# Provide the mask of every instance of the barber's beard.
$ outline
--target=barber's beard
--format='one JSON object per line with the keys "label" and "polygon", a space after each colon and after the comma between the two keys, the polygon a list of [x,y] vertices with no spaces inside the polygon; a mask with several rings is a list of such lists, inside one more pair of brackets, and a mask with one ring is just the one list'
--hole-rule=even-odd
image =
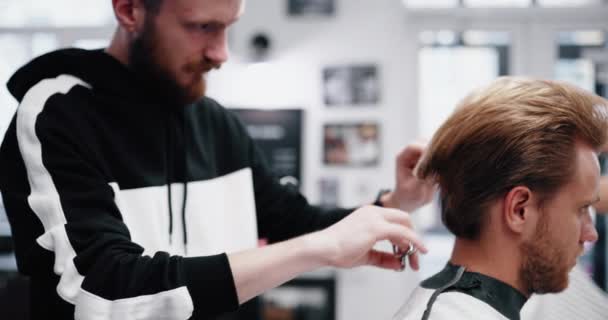
{"label": "barber's beard", "polygon": [[535,233],[536,235],[533,239],[522,244],[521,249],[523,260],[520,269],[520,281],[529,294],[536,293],[540,294],[547,293],[553,293],[562,291],[567,287],[568,283],[569,266],[567,262],[567,256],[563,249],[556,246],[554,241],[550,240],[548,234],[548,227],[546,223],[541,221]]}
{"label": "barber's beard", "polygon": [[144,87],[149,90],[151,95],[158,97],[166,102],[175,104],[181,106],[192,103],[204,96],[206,89],[206,85],[205,80],[202,74],[216,67],[204,62],[199,63],[193,62],[186,64],[182,69],[193,76],[185,87],[178,82],[175,75],[167,69],[167,63],[163,52],[156,44],[158,40],[156,39],[154,26],[146,20],[146,25],[143,32],[131,45],[129,55],[129,62],[132,69],[135,73],[140,81],[144,82]]}

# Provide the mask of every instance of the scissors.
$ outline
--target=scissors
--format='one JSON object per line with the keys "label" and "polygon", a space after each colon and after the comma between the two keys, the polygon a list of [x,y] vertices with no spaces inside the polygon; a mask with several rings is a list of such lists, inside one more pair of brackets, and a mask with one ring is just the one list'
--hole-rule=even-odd
{"label": "scissors", "polygon": [[406,265],[407,258],[417,252],[417,249],[410,241],[408,250],[406,252],[402,252],[402,250],[396,245],[392,246],[393,250],[393,254],[397,257],[399,257],[401,264],[401,270],[405,269]]}

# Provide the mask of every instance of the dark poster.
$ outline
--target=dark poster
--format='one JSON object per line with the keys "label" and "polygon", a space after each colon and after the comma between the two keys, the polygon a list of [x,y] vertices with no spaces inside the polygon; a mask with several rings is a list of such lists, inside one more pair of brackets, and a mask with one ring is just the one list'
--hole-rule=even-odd
{"label": "dark poster", "polygon": [[302,110],[292,109],[264,110],[258,109],[231,109],[245,124],[250,135],[255,141],[264,154],[273,174],[279,178],[281,184],[291,184],[299,187],[301,179],[301,143],[302,121]]}

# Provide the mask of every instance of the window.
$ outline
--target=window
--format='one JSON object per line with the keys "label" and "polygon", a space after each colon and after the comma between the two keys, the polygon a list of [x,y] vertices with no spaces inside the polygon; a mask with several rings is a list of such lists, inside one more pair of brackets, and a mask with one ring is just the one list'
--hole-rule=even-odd
{"label": "window", "polygon": [[[27,38],[18,35],[6,34],[0,35],[0,59],[4,63],[0,63],[0,83],[5,84],[11,75],[16,71],[18,67],[26,63],[28,58],[30,55],[30,44]],[[0,110],[0,137],[3,137],[4,133],[6,130],[17,107],[17,103],[3,85],[0,89],[0,106],[3,106]]]}
{"label": "window", "polygon": [[50,1],[28,0],[5,0],[0,2],[0,27],[12,28],[15,27],[57,27],[80,26],[100,26],[114,24],[114,18],[110,1],[94,0],[96,1],[86,1],[86,6],[83,1],[75,0],[56,0]]}
{"label": "window", "polygon": [[104,48],[108,46],[110,41],[109,39],[93,38],[86,38],[82,39],[79,39],[74,42],[72,46],[75,47],[85,49],[95,49]]}
{"label": "window", "polygon": [[17,107],[17,102],[14,98],[8,91],[5,85],[10,78],[17,69],[28,62],[32,57],[40,55],[55,49],[58,47],[59,43],[57,38],[54,34],[38,32],[33,34],[23,33],[0,33],[0,59],[3,63],[0,64],[0,104],[0,141],[1,141]]}
{"label": "window", "polygon": [[[508,58],[510,41],[508,32],[496,31],[470,30],[462,32],[458,32],[451,30],[439,30],[437,31],[424,31],[419,34],[422,46],[419,52],[419,70],[418,74],[419,88],[419,114],[420,132],[424,138],[430,138],[439,126],[451,113],[459,101],[474,88],[487,84],[498,76],[509,74]],[[441,92],[437,93],[437,88],[441,88]]]}
{"label": "window", "polygon": [[404,0],[405,6],[409,8],[453,8],[459,6],[459,0]]}
{"label": "window", "polygon": [[595,6],[606,5],[607,2],[603,0],[403,0],[404,5],[408,8],[416,9],[421,8],[429,9],[450,8],[464,7],[465,8],[523,8],[539,6],[540,7],[576,7]]}
{"label": "window", "polygon": [[606,33],[601,30],[579,30],[575,31],[562,31],[557,34],[558,56],[555,67],[555,78],[559,80],[567,81],[585,89],[607,97],[605,78],[605,74],[608,66],[605,57],[608,52],[608,47],[606,39]]}
{"label": "window", "polygon": [[481,7],[485,8],[496,7],[500,8],[517,7],[519,8],[524,7],[528,7],[532,4],[532,0],[464,0],[464,7]]}
{"label": "window", "polygon": [[538,6],[553,7],[574,7],[585,6],[600,5],[604,2],[601,0],[537,0]]}

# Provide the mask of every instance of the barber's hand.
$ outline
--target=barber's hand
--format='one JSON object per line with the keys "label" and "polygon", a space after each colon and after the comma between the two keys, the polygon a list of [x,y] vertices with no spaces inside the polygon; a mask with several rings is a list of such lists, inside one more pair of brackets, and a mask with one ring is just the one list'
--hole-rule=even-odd
{"label": "barber's hand", "polygon": [[426,148],[423,144],[410,144],[398,154],[396,165],[396,183],[394,191],[384,195],[381,200],[385,207],[397,208],[409,212],[411,212],[431,201],[436,190],[436,184],[432,181],[419,180],[414,174],[414,170]]}
{"label": "barber's hand", "polygon": [[[403,248],[408,248],[411,242],[419,252],[426,253],[426,248],[413,230],[409,214],[398,210],[373,206],[366,206],[357,210],[339,222],[328,228],[309,235],[314,237],[323,248],[326,263],[333,267],[350,268],[365,265],[370,265],[388,269],[401,270],[401,263],[399,258],[392,253],[375,250],[373,246],[379,241],[388,240],[393,244]],[[419,266],[417,252],[409,257],[409,263],[414,270],[418,270]]]}

